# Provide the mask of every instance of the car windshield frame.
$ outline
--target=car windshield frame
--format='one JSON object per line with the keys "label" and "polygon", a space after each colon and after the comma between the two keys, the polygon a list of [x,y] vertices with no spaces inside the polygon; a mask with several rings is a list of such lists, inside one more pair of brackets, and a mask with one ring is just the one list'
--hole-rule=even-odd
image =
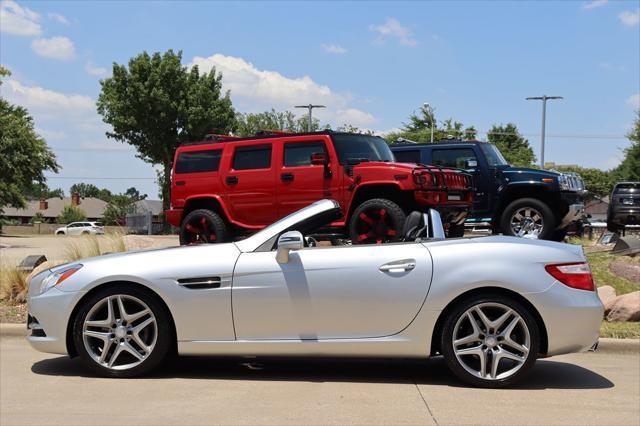
{"label": "car windshield frame", "polygon": [[[394,157],[392,152],[385,140],[378,136],[358,134],[334,134],[332,137],[334,147],[340,164],[343,165],[348,164],[349,160],[368,161],[395,162]],[[349,155],[348,147],[353,146],[358,143],[362,147],[369,147],[368,152],[362,151]]]}
{"label": "car windshield frame", "polygon": [[488,143],[480,143],[479,146],[490,168],[491,167],[500,167],[509,166],[509,164],[500,151],[494,144]]}

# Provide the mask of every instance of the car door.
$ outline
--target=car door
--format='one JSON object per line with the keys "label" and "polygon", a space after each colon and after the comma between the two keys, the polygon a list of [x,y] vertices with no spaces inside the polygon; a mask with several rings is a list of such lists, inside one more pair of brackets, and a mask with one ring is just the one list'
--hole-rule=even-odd
{"label": "car door", "polygon": [[72,223],[67,226],[67,235],[79,235],[80,233],[80,224],[78,223]]}
{"label": "car door", "polygon": [[308,248],[290,253],[288,264],[279,264],[276,260],[276,251],[243,253],[236,264],[233,277],[232,300],[236,337],[241,340],[286,339],[325,339],[378,337],[396,334],[409,325],[420,309],[426,297],[431,282],[432,266],[429,252],[423,245],[415,243],[398,243],[398,244]]}
{"label": "car door", "polygon": [[234,150],[229,168],[224,179],[224,183],[227,195],[235,220],[249,226],[260,227],[270,224],[277,219],[276,189],[274,176],[275,172],[274,162],[272,158],[273,147],[271,142],[262,142],[249,144],[240,144],[234,146]]}
{"label": "car door", "polygon": [[278,208],[278,216],[283,217],[321,199],[336,197],[337,187],[335,174],[326,173],[325,166],[321,164],[311,164],[311,154],[323,154],[328,159],[329,155],[324,140],[288,142],[285,140],[282,146],[282,154],[278,156],[279,173],[277,186]]}

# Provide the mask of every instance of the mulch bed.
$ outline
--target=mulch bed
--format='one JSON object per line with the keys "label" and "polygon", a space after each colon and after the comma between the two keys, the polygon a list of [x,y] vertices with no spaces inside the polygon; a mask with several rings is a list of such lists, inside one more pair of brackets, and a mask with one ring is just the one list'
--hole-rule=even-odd
{"label": "mulch bed", "polygon": [[614,261],[609,266],[610,270],[615,274],[630,281],[635,283],[640,284],[640,264],[624,262],[625,261]]}
{"label": "mulch bed", "polygon": [[0,302],[0,323],[26,323],[27,317],[27,304],[8,305],[3,302]]}

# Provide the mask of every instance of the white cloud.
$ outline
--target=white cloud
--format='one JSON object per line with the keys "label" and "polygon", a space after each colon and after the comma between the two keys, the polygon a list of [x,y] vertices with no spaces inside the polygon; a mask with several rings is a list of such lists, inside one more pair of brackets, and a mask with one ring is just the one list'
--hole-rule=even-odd
{"label": "white cloud", "polygon": [[105,77],[108,73],[107,69],[103,67],[95,66],[93,65],[91,61],[87,61],[85,65],[85,70],[88,74],[100,77]]}
{"label": "white cloud", "polygon": [[627,99],[626,103],[633,108],[640,108],[640,93],[635,93],[637,94],[632,95]]}
{"label": "white cloud", "polygon": [[67,26],[71,24],[70,23],[67,18],[63,15],[58,13],[48,13],[48,18],[59,23]]}
{"label": "white cloud", "polygon": [[342,47],[338,45],[330,44],[321,44],[322,48],[328,53],[339,54],[343,54],[347,53],[347,49]]}
{"label": "white cloud", "polygon": [[190,66],[197,65],[201,71],[208,72],[214,67],[223,74],[223,85],[225,90],[230,90],[235,106],[244,111],[255,112],[267,110],[272,108],[292,110],[294,105],[311,103],[327,105],[327,108],[314,111],[314,115],[322,121],[329,121],[335,124],[342,124],[348,122],[356,126],[361,126],[373,123],[377,120],[370,114],[350,106],[351,96],[347,94],[334,92],[328,86],[317,83],[308,76],[297,78],[289,78],[275,71],[263,70],[259,69],[242,58],[217,54],[207,57],[194,57]]}
{"label": "white cloud", "polygon": [[621,22],[625,25],[629,26],[633,26],[637,25],[640,21],[640,9],[639,9],[634,12],[629,11],[625,11],[621,12],[618,16]]}
{"label": "white cloud", "polygon": [[369,30],[379,34],[377,41],[382,42],[387,38],[394,38],[398,39],[400,44],[409,46],[413,46],[417,44],[416,40],[412,38],[412,33],[408,28],[401,25],[397,19],[393,18],[387,18],[387,20],[384,24],[376,26],[377,25],[370,25]]}
{"label": "white cloud", "polygon": [[69,60],[75,58],[75,48],[73,43],[68,37],[57,36],[48,39],[44,38],[32,40],[31,49],[37,54],[44,57],[59,60]]}
{"label": "white cloud", "polygon": [[42,29],[39,23],[40,15],[25,7],[20,6],[15,2],[10,0],[0,2],[0,31],[10,34],[22,36],[37,36],[42,33]]}
{"label": "white cloud", "polygon": [[581,8],[587,10],[598,8],[603,6],[607,4],[609,0],[592,0],[592,1],[585,3],[582,4]]}
{"label": "white cloud", "polygon": [[37,128],[36,127],[35,131],[47,141],[55,141],[64,140],[67,136],[65,132],[52,130],[48,130]]}
{"label": "white cloud", "polygon": [[95,108],[94,101],[88,96],[72,94],[70,95],[50,90],[37,86],[26,86],[14,79],[8,79],[3,86],[3,96],[7,98],[10,102],[25,106],[31,114],[43,116],[41,118],[50,118],[54,116],[74,116],[85,115],[89,113],[95,113]]}

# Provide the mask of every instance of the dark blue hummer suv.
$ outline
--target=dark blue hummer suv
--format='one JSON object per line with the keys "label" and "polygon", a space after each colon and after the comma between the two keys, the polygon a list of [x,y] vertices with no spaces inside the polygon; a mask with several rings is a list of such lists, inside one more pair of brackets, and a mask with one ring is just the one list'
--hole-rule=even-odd
{"label": "dark blue hummer suv", "polygon": [[[537,169],[516,167],[509,165],[495,145],[486,142],[449,140],[431,144],[426,144],[403,141],[391,144],[391,148],[397,161],[464,169],[474,176],[475,194],[472,212],[465,223],[489,223],[494,233],[501,232],[506,235],[555,240],[559,241],[564,238],[569,228],[579,226],[584,216],[584,197],[586,193],[583,181],[578,174]],[[465,230],[462,226],[458,229],[449,229],[449,236],[462,235]]]}

